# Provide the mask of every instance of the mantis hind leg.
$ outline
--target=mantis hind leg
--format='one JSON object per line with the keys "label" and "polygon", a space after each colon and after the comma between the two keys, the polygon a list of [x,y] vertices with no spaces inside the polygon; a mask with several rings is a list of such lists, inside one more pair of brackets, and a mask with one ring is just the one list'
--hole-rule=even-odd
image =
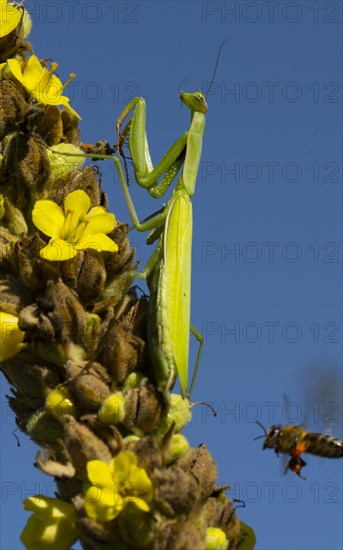
{"label": "mantis hind leg", "polygon": [[190,400],[194,387],[200,364],[203,348],[204,343],[204,339],[200,332],[191,325],[190,330],[197,340],[198,340],[199,344],[196,361],[195,367],[193,373],[191,382],[187,397]]}

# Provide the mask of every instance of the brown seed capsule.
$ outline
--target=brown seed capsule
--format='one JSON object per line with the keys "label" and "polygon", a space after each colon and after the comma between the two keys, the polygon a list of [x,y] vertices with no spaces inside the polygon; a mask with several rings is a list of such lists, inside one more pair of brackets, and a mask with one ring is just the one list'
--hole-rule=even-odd
{"label": "brown seed capsule", "polygon": [[189,521],[182,521],[179,519],[175,521],[170,521],[160,522],[156,531],[156,535],[153,543],[152,550],[204,550],[204,533],[203,533]]}
{"label": "brown seed capsule", "polygon": [[99,421],[98,416],[94,414],[89,414],[82,416],[80,420],[95,433],[98,434],[108,447],[113,457],[121,450],[122,446],[122,437],[119,431],[115,426],[105,425]]}
{"label": "brown seed capsule", "polygon": [[59,449],[60,445],[59,441],[63,438],[63,428],[59,420],[58,420],[45,410],[42,410],[37,413],[32,414],[25,427],[25,431],[29,434],[30,438],[40,445],[46,447],[50,447],[55,450]]}
{"label": "brown seed capsule", "polygon": [[[46,149],[42,143],[31,137],[20,132],[16,132],[11,138],[4,151],[2,167],[2,172],[7,181],[6,191],[4,192],[12,202],[22,209],[25,210],[32,201],[37,199],[43,193],[44,187],[48,183],[50,172],[50,165]],[[31,216],[28,216],[27,223],[31,223]]]}
{"label": "brown seed capsule", "polygon": [[53,195],[54,201],[62,207],[66,197],[70,193],[81,188],[88,195],[91,201],[91,207],[100,206],[104,206],[106,209],[106,204],[104,204],[103,192],[102,192],[97,178],[97,174],[94,169],[94,166],[89,166],[84,169],[75,173],[71,173],[56,180],[53,185]]}
{"label": "brown seed capsule", "polygon": [[[57,106],[49,105],[44,105],[43,115],[37,124],[34,125],[34,131],[43,138],[44,142],[49,146],[57,145],[62,141],[63,133],[63,126],[61,114],[60,110]],[[39,104],[41,107],[43,106]]]}
{"label": "brown seed capsule", "polygon": [[14,246],[17,239],[10,231],[4,227],[0,227],[0,266],[3,273],[8,270],[9,271],[16,271],[16,263],[14,250]]}
{"label": "brown seed capsule", "polygon": [[70,360],[63,365],[67,380],[67,385],[72,394],[75,398],[75,401],[86,411],[97,411],[103,402],[110,394],[110,390],[111,380],[105,368],[98,363],[90,363],[78,364]]}
{"label": "brown seed capsule", "polygon": [[155,492],[154,499],[159,510],[165,515],[170,518],[183,514],[189,514],[195,507],[200,497],[198,484],[193,477],[189,475],[178,466],[172,466],[167,469],[155,469],[151,476],[154,484]]}
{"label": "brown seed capsule", "polygon": [[113,522],[109,522],[101,523],[91,519],[86,516],[84,508],[84,498],[80,495],[76,495],[73,499],[73,503],[77,512],[78,517],[77,522],[79,528],[80,540],[83,549],[88,550],[109,550],[117,548],[116,541],[116,531]]}
{"label": "brown seed capsule", "polygon": [[32,302],[32,296],[28,289],[18,278],[8,274],[8,275],[0,278],[0,311],[17,316],[20,310],[22,309]]}
{"label": "brown seed capsule", "polygon": [[142,368],[145,360],[145,338],[147,307],[147,301],[142,297],[139,301],[134,293],[130,293],[125,298],[118,320],[109,322],[107,331],[102,340],[99,355],[99,360],[111,371],[114,380],[118,383],[122,383],[129,374],[135,370]]}
{"label": "brown seed capsule", "polygon": [[82,345],[87,346],[87,316],[84,309],[72,290],[71,290],[60,280],[55,283],[49,281],[43,299],[39,301],[40,309],[44,311],[54,327],[56,340],[63,343],[72,342]]}
{"label": "brown seed capsule", "polygon": [[148,473],[152,473],[154,470],[162,467],[162,454],[157,444],[156,439],[150,436],[145,437],[141,438],[134,441],[132,440],[124,440],[123,445],[123,450],[128,450],[133,451],[137,458],[137,462],[140,467],[145,469]]}
{"label": "brown seed capsule", "polygon": [[63,126],[63,138],[66,143],[71,143],[76,146],[80,146],[80,131],[78,125],[78,120],[68,109],[64,109],[61,111],[61,115]]}
{"label": "brown seed capsule", "polygon": [[1,219],[1,223],[14,235],[16,235],[20,237],[27,233],[28,229],[23,213],[15,206],[7,199],[9,198],[4,197],[3,207],[4,209],[4,214]]}
{"label": "brown seed capsule", "polygon": [[134,251],[131,247],[128,237],[128,225],[125,223],[119,223],[108,236],[114,240],[118,245],[118,253],[116,254],[105,253],[104,256],[106,269],[108,274],[108,281],[112,281],[113,278],[133,268],[132,264],[134,256]]}
{"label": "brown seed capsule", "polygon": [[16,124],[23,116],[27,105],[23,88],[17,85],[12,81],[4,79],[0,81],[0,138],[1,140],[9,133],[17,129]]}
{"label": "brown seed capsule", "polygon": [[150,514],[142,511],[133,504],[129,503],[119,515],[118,518],[118,529],[121,537],[128,548],[150,548],[154,535],[154,530],[155,522],[154,517]]}
{"label": "brown seed capsule", "polygon": [[39,255],[40,250],[46,245],[46,242],[37,235],[39,234],[35,234],[28,237],[24,237],[16,243],[15,250],[20,278],[27,287],[34,291],[41,290],[45,288],[47,280],[57,280],[59,276],[59,267],[58,262],[51,262],[41,259]]}
{"label": "brown seed capsule", "polygon": [[140,431],[144,434],[149,434],[157,428],[162,414],[162,409],[161,396],[154,386],[147,381],[147,379],[143,379],[140,384],[139,388],[134,389],[130,389],[124,392],[125,398],[125,417],[123,423],[128,430],[135,434],[140,435]]}
{"label": "brown seed capsule", "polygon": [[2,369],[10,383],[14,385],[19,393],[24,397],[28,406],[34,410],[38,410],[44,406],[47,390],[55,388],[58,384],[61,381],[56,368],[52,365],[47,366],[34,364],[30,364],[25,358],[25,354],[22,354],[23,358],[19,360],[15,358],[9,363],[4,363]]}
{"label": "brown seed capsule", "polygon": [[186,472],[192,475],[199,484],[201,491],[201,499],[204,500],[211,495],[215,487],[217,476],[217,470],[215,461],[207,449],[205,445],[201,445],[196,449],[191,449],[182,456],[178,463],[179,466]]}
{"label": "brown seed capsule", "polygon": [[110,451],[106,444],[95,435],[90,429],[78,422],[72,416],[63,416],[61,420],[64,427],[64,441],[69,454],[76,470],[76,477],[79,479],[87,479],[87,473],[86,466],[88,461],[97,459],[106,462],[110,462],[112,456]]}
{"label": "brown seed capsule", "polygon": [[89,249],[84,251],[80,251],[73,259],[63,262],[62,269],[62,277],[64,282],[71,288],[76,291],[81,300],[85,305],[89,305],[95,302],[101,295],[105,287],[106,273],[103,257],[95,250]]}

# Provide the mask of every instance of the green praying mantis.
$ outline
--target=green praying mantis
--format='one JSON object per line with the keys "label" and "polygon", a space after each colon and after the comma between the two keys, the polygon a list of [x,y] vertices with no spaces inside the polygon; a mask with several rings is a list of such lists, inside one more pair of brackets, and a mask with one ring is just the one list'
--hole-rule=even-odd
{"label": "green praying mantis", "polygon": [[[118,141],[116,145],[118,156],[95,154],[90,153],[83,155],[93,159],[111,159],[115,164],[133,225],[139,232],[152,231],[147,240],[147,245],[157,241],[157,245],[142,272],[133,272],[133,277],[147,280],[150,292],[148,330],[148,340],[151,360],[153,364],[158,390],[164,393],[169,391],[179,375],[182,397],[190,398],[198,371],[204,342],[202,336],[190,323],[191,275],[192,229],[192,208],[191,199],[194,193],[201,155],[207,105],[205,97],[201,92],[188,93],[180,92],[180,99],[185,106],[190,109],[191,119],[190,127],[174,143],[158,164],[154,167],[151,160],[146,132],[146,108],[144,99],[140,97],[134,98],[125,108],[119,116],[116,126]],[[161,198],[173,183],[182,166],[182,171],[171,197],[162,209],[140,222],[133,203],[126,178],[121,165],[122,146],[127,139],[132,160],[136,181],[139,186],[145,188],[152,197]],[[192,380],[188,391],[189,336],[191,331],[199,342],[199,346]],[[220,46],[212,80],[208,92],[214,80],[221,50],[227,39]],[[130,120],[121,131],[124,120],[132,113]]]}

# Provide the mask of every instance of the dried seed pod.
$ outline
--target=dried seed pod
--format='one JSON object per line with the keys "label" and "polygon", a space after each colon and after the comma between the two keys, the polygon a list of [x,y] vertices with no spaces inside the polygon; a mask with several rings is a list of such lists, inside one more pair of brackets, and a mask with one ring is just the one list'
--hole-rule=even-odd
{"label": "dried seed pod", "polygon": [[[8,183],[6,190],[7,197],[24,211],[27,210],[28,205],[40,195],[42,195],[44,188],[48,182],[50,174],[50,164],[46,149],[43,144],[32,137],[19,132],[15,132],[6,146],[3,157],[2,168],[2,172]],[[27,223],[31,222],[31,219],[27,219]]]}
{"label": "dried seed pod", "polygon": [[112,522],[100,523],[86,516],[84,508],[84,498],[80,495],[76,495],[73,499],[73,503],[77,512],[77,522],[80,534],[80,541],[84,550],[110,550],[117,547],[116,540],[116,531]]}
{"label": "dried seed pod", "polygon": [[104,401],[110,394],[110,390],[111,380],[105,368],[100,363],[88,363],[78,364],[70,360],[63,365],[64,372],[67,378],[68,387],[82,409],[86,411],[97,411]]}
{"label": "dried seed pod", "polygon": [[78,120],[68,109],[64,109],[61,111],[61,115],[63,127],[63,138],[65,142],[71,143],[76,146],[80,146],[80,131],[78,125]]}
{"label": "dried seed pod", "polygon": [[89,305],[95,302],[101,295],[104,289],[106,280],[106,272],[102,255],[94,249],[88,249],[78,253],[73,259],[63,262],[62,269],[62,277],[64,282],[71,288],[76,291],[81,300],[85,305]]}
{"label": "dried seed pod", "polygon": [[22,359],[14,359],[9,363],[3,363],[2,369],[10,383],[16,387],[18,392],[23,395],[27,405],[34,410],[38,410],[44,406],[47,393],[57,386],[60,380],[57,370],[53,365],[46,366],[39,364],[31,364],[25,358],[25,353]]}
{"label": "dried seed pod", "polygon": [[125,417],[123,422],[126,428],[132,432],[138,435],[148,434],[155,430],[159,423],[162,413],[162,403],[161,396],[157,389],[145,379],[143,379],[140,384],[139,388],[134,389],[130,389],[125,392]]}
{"label": "dried seed pod", "polygon": [[[63,126],[61,114],[60,110],[57,106],[49,105],[43,105],[39,104],[43,109],[43,115],[40,119],[34,126],[34,131],[43,138],[44,142],[49,146],[55,145],[61,142],[63,137]],[[26,115],[29,116],[30,112]]]}
{"label": "dried seed pod", "polygon": [[74,292],[67,287],[61,280],[54,283],[49,281],[44,295],[44,299],[39,301],[39,305],[51,322],[54,328],[56,341],[64,343],[73,342],[77,344],[81,344],[87,346],[87,315],[83,307],[77,298]]}
{"label": "dried seed pod", "polygon": [[1,223],[14,235],[21,236],[27,233],[28,227],[26,222],[24,216],[21,211],[17,208],[5,197],[3,200],[3,205],[4,213],[1,219]]}
{"label": "dried seed pod", "polygon": [[132,264],[134,256],[134,251],[131,247],[128,237],[128,224],[124,223],[119,223],[108,236],[118,244],[118,253],[114,254],[106,253],[104,254],[106,270],[108,275],[108,281],[113,281],[113,284],[119,284],[114,281],[114,277],[118,278],[119,274],[132,269]]}
{"label": "dried seed pod", "polygon": [[91,207],[102,206],[107,207],[107,203],[104,199],[103,193],[100,187],[96,172],[94,170],[94,166],[87,166],[87,167],[75,173],[71,172],[62,176],[54,182],[53,189],[55,202],[61,206],[62,206],[68,194],[76,190],[81,189],[87,193],[91,201]]}
{"label": "dried seed pod", "polygon": [[0,81],[0,141],[9,133],[17,129],[16,124],[23,116],[27,105],[24,92],[22,87],[17,85],[12,81],[4,79]]}
{"label": "dried seed pod", "polygon": [[87,479],[87,475],[86,466],[88,461],[98,459],[108,463],[111,460],[112,456],[110,451],[106,444],[100,439],[88,428],[84,425],[78,422],[72,416],[65,416],[61,419],[64,429],[64,440],[68,453],[69,453],[76,470],[76,477],[79,479]]}
{"label": "dried seed pod", "polygon": [[196,449],[191,449],[182,456],[178,463],[179,466],[186,472],[193,476],[200,486],[201,492],[201,499],[204,500],[210,496],[214,490],[217,477],[217,470],[215,461],[207,449],[205,445],[201,445]]}
{"label": "dried seed pod", "polygon": [[124,439],[123,444],[123,449],[132,451],[136,455],[139,466],[143,468],[150,474],[157,468],[157,469],[162,467],[163,461],[162,453],[157,444],[156,439],[151,436],[148,436],[134,440],[128,438]]}
{"label": "dried seed pod", "polygon": [[188,515],[198,503],[200,496],[198,484],[194,478],[179,467],[175,465],[168,468],[154,470],[151,477],[154,483],[155,493],[154,498],[157,506],[161,513],[170,518],[185,514]]}
{"label": "dried seed pod", "polygon": [[15,251],[20,277],[24,284],[33,291],[42,290],[46,285],[46,280],[57,280],[59,276],[59,266],[57,262],[51,262],[41,259],[39,255],[40,250],[46,245],[45,241],[36,234],[35,235],[23,238],[15,244]]}
{"label": "dried seed pod", "polygon": [[32,296],[26,286],[21,282],[19,278],[9,275],[5,277],[0,277],[0,311],[12,314],[17,316],[20,310],[22,309],[32,302]]}
{"label": "dried seed pod", "polygon": [[63,428],[59,420],[58,420],[45,410],[42,410],[37,413],[32,414],[25,427],[25,430],[36,443],[45,447],[50,447],[55,450],[59,449],[60,445],[59,442],[63,436]]}
{"label": "dried seed pod", "polygon": [[204,534],[195,526],[189,521],[183,521],[179,520],[161,522],[155,536],[152,548],[152,550],[204,550]]}
{"label": "dried seed pod", "polygon": [[0,226],[0,264],[3,275],[6,270],[11,271],[16,271],[15,246],[17,239],[9,230],[4,227]]}
{"label": "dried seed pod", "polygon": [[118,383],[122,383],[130,373],[142,367],[143,362],[145,358],[145,350],[144,333],[146,325],[147,303],[145,299],[138,299],[132,295],[124,300],[126,306],[119,319],[109,323],[107,331],[103,338],[99,355],[99,360],[111,371],[114,380]]}
{"label": "dried seed pod", "polygon": [[112,456],[114,456],[121,450],[122,446],[122,437],[118,429],[114,426],[109,426],[105,425],[99,421],[97,415],[93,414],[89,414],[81,417],[82,422],[101,438],[106,444],[111,452]]}
{"label": "dried seed pod", "polygon": [[153,540],[154,534],[155,521],[152,515],[142,511],[133,504],[126,505],[123,511],[118,515],[118,529],[123,541],[129,549],[133,547],[139,549],[150,548]]}

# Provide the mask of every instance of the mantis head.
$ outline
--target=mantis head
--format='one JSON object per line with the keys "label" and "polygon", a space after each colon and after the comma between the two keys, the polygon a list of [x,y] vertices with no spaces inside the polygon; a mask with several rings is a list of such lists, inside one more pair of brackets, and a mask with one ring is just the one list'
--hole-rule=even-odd
{"label": "mantis head", "polygon": [[193,112],[200,112],[204,114],[207,112],[208,108],[205,97],[201,92],[189,93],[184,92],[180,91],[180,97],[181,101]]}

